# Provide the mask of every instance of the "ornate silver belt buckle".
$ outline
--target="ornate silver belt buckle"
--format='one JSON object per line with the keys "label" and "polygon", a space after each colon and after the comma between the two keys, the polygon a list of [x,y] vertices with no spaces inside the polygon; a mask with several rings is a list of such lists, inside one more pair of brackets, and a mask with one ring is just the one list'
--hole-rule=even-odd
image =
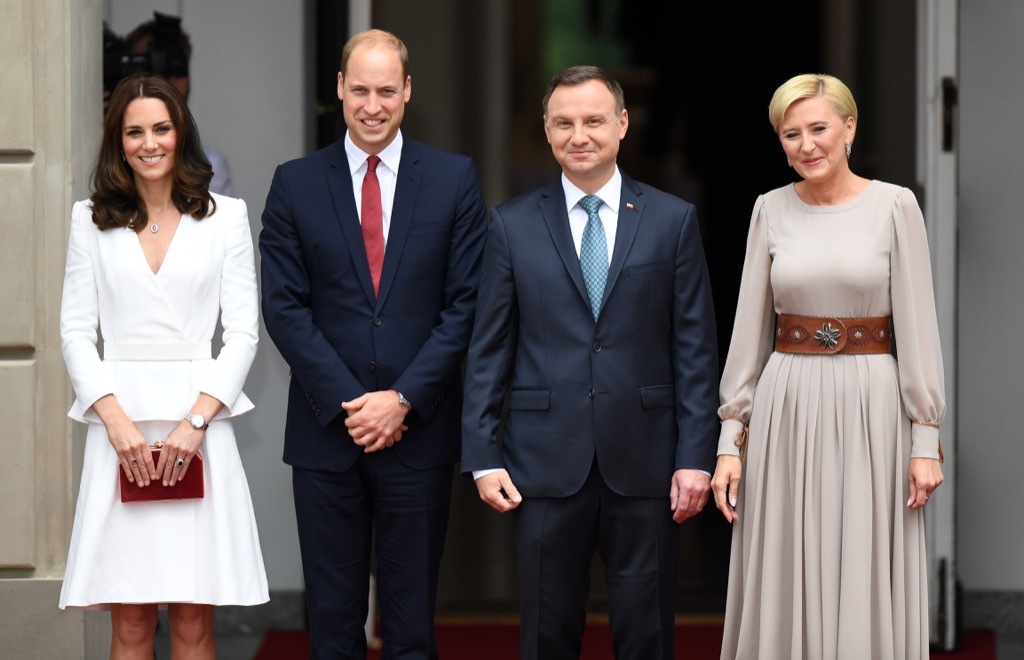
{"label": "ornate silver belt buckle", "polygon": [[821,347],[829,351],[833,351],[838,347],[841,334],[841,329],[833,326],[831,322],[825,322],[819,330],[815,331],[814,337]]}

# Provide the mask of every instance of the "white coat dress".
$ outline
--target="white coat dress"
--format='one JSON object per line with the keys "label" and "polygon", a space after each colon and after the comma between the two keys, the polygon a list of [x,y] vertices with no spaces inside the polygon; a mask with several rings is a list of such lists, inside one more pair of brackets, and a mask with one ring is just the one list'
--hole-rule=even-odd
{"label": "white coat dress", "polygon": [[[257,349],[258,305],[252,240],[244,201],[213,194],[218,210],[200,222],[183,215],[158,273],[152,273],[135,231],[119,228],[101,231],[93,224],[90,201],[74,204],[61,309],[61,334],[64,359],[77,397],[68,416],[88,425],[81,483],[59,607],[106,608],[111,603],[198,603],[218,605],[252,605],[268,601],[268,588],[250,494],[230,419],[254,408],[242,388]],[[91,405],[111,392],[151,444],[161,441],[187,414],[201,391],[219,399],[225,407],[211,422],[201,446],[206,490],[204,499],[124,504],[120,500],[118,478],[119,464],[104,427]],[[219,315],[223,329],[223,346],[214,360],[209,353]],[[99,332],[109,358],[117,350],[121,359],[102,359],[98,344]]]}

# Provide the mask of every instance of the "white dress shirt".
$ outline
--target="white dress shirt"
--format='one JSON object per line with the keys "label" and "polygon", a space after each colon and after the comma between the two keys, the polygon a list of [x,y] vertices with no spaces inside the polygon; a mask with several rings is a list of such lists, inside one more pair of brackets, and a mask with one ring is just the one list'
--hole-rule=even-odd
{"label": "white dress shirt", "polygon": [[[607,253],[610,261],[612,256],[615,239],[622,185],[621,174],[617,166],[611,178],[595,195],[602,199],[602,204],[598,210],[604,229],[607,242]],[[582,238],[588,218],[587,212],[578,203],[587,194],[571,183],[563,173],[561,179],[564,192],[571,231],[577,256],[580,254]]]}
{"label": "white dress shirt", "polygon": [[[377,154],[381,160],[376,169],[377,177],[380,185],[383,222],[383,234],[386,248],[392,213],[403,142],[401,130],[387,147]],[[344,143],[352,178],[353,192],[358,214],[361,222],[362,216],[362,187],[367,168],[367,160],[370,155],[364,152],[352,142],[350,135],[346,132]]]}

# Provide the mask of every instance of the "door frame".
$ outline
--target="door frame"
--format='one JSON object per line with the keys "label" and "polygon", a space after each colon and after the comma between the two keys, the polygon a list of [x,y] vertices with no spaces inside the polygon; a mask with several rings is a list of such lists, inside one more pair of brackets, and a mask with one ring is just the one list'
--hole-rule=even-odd
{"label": "door frame", "polygon": [[918,10],[918,114],[917,165],[918,179],[923,189],[923,210],[930,246],[936,306],[943,358],[947,411],[942,427],[942,442],[945,458],[943,487],[937,491],[926,511],[926,533],[928,549],[930,640],[933,647],[940,650],[951,650],[959,646],[961,629],[956,554],[956,525],[957,387],[957,178],[958,0],[917,0]]}

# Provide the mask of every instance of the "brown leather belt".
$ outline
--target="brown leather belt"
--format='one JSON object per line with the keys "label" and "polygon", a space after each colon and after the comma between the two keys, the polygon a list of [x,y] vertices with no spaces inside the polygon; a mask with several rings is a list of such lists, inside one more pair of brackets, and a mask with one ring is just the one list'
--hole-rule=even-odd
{"label": "brown leather belt", "polygon": [[784,314],[778,314],[775,338],[775,351],[788,353],[830,355],[839,354],[865,354],[890,353],[891,334],[889,317],[818,317]]}

